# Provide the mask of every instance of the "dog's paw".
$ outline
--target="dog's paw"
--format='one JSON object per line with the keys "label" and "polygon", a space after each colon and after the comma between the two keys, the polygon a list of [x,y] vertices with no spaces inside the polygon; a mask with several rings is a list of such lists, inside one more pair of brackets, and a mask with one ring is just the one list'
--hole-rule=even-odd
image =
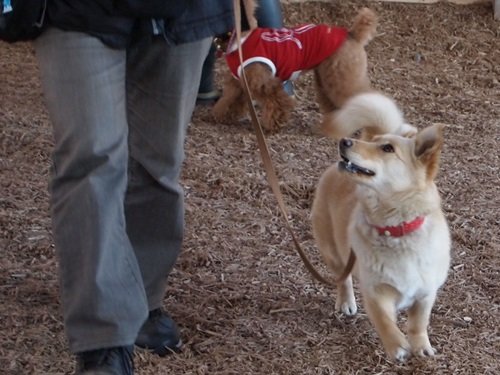
{"label": "dog's paw", "polygon": [[424,346],[415,348],[413,349],[413,353],[415,356],[424,357],[433,357],[436,353],[436,351],[432,346],[428,345],[429,346]]}
{"label": "dog's paw", "polygon": [[355,300],[348,299],[344,301],[345,300],[340,300],[340,298],[338,298],[336,302],[336,307],[335,305],[336,311],[337,311],[346,315],[347,316],[354,316],[357,312],[357,305],[355,301]]}
{"label": "dog's paw", "polygon": [[434,348],[431,345],[427,333],[422,334],[418,335],[417,334],[409,335],[409,340],[412,350],[413,354],[420,357],[430,357],[434,356],[436,352]]}
{"label": "dog's paw", "polygon": [[385,343],[384,347],[388,356],[393,360],[399,362],[403,362],[410,358],[412,354],[411,346],[402,335],[399,339],[395,338],[388,343]]}
{"label": "dog's paw", "polygon": [[216,103],[212,109],[212,114],[216,120],[220,121],[226,119],[228,116],[227,108],[222,105],[221,105],[218,103]]}
{"label": "dog's paw", "polygon": [[350,277],[343,282],[338,284],[335,307],[336,311],[344,314],[347,316],[354,316],[357,312],[357,306],[352,284],[352,280]]}
{"label": "dog's paw", "polygon": [[402,347],[398,347],[390,353],[389,354],[392,359],[397,361],[400,362],[404,362],[408,359],[410,358],[411,354],[410,350],[406,348]]}

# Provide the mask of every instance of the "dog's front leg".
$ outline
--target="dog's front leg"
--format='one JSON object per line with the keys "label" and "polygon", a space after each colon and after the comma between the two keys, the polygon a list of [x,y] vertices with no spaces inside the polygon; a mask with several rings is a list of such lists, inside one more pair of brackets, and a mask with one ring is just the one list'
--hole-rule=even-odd
{"label": "dog's front leg", "polygon": [[269,94],[259,95],[259,102],[263,103],[262,114],[263,126],[270,131],[276,131],[285,126],[289,119],[294,106],[294,100],[284,91],[282,82],[276,79],[269,91]]}
{"label": "dog's front leg", "polygon": [[229,119],[236,121],[245,113],[246,107],[245,108],[246,103],[243,89],[239,81],[235,78],[231,76],[227,76],[225,82],[223,89],[222,96],[215,104],[212,110],[214,116],[217,121]]}
{"label": "dog's front leg", "polygon": [[399,297],[399,293],[392,287],[387,285],[383,285],[377,287],[368,293],[362,291],[365,308],[370,319],[381,339],[383,345],[387,353],[391,358],[402,362],[410,356],[410,346],[404,335],[399,329],[396,323],[397,312],[396,307],[396,302]]}
{"label": "dog's front leg", "polygon": [[275,132],[285,125],[289,118],[294,106],[295,102],[283,89],[283,82],[278,78],[273,76],[272,72],[266,65],[259,63],[252,63],[245,68],[246,73],[250,90],[255,99],[261,104],[262,114],[262,126],[268,131]]}
{"label": "dog's front leg", "polygon": [[416,301],[411,307],[408,312],[408,336],[413,353],[421,357],[432,356],[436,353],[430,343],[427,330],[430,318],[431,311],[435,300],[435,293],[422,299]]}

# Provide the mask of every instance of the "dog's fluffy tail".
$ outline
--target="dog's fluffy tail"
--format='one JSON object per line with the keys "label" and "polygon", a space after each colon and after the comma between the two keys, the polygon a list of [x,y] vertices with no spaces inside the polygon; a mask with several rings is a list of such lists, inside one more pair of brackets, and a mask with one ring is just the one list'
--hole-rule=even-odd
{"label": "dog's fluffy tail", "polygon": [[372,40],[375,35],[378,22],[378,18],[375,12],[368,8],[362,8],[358,13],[354,19],[353,24],[349,31],[351,36],[360,43],[364,46]]}
{"label": "dog's fluffy tail", "polygon": [[338,110],[325,114],[322,125],[323,132],[328,136],[338,140],[344,137],[350,137],[361,131],[363,138],[369,138],[374,135],[391,133],[403,136],[411,136],[417,133],[416,128],[406,123],[402,113],[394,101],[394,100],[376,91],[359,94],[351,98]]}

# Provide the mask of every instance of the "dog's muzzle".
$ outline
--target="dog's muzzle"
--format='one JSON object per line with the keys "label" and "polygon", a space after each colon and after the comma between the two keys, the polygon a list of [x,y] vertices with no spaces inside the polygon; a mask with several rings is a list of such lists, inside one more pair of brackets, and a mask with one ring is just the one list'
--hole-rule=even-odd
{"label": "dog's muzzle", "polygon": [[355,174],[359,174],[367,176],[374,176],[375,172],[369,169],[363,167],[356,164],[352,163],[346,155],[349,149],[354,145],[354,140],[347,138],[342,138],[339,143],[339,153],[342,159],[338,164],[340,170]]}

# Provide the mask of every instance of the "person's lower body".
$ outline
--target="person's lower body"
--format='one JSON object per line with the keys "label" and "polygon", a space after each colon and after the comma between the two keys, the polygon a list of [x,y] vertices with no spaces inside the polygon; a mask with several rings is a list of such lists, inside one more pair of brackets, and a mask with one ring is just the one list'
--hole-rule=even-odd
{"label": "person's lower body", "polygon": [[[259,0],[258,5],[255,16],[259,27],[270,28],[280,28],[284,27],[284,24],[282,10],[280,0]],[[285,91],[289,96],[293,96],[294,92],[293,81],[289,80],[283,83],[283,87]]]}
{"label": "person's lower body", "polygon": [[[150,43],[138,43],[126,50],[112,50],[93,37],[82,33],[49,29],[37,39],[35,44],[46,102],[54,131],[53,174],[50,186],[51,194],[52,228],[59,262],[61,294],[65,327],[70,350],[75,353],[91,353],[104,348],[130,348],[136,341],[142,326],[150,320],[152,311],[159,311],[164,297],[167,277],[175,263],[181,247],[183,231],[183,193],[179,183],[179,175],[184,156],[184,137],[194,107],[198,87],[194,76],[200,76],[203,59],[209,48],[210,39],[172,47],[159,37]],[[122,361],[128,352],[124,349],[119,352]]]}
{"label": "person's lower body", "polygon": [[[221,96],[221,92],[215,87],[214,80],[214,69],[216,61],[216,46],[213,44],[204,62],[196,104],[214,104]],[[255,14],[259,28],[260,27],[280,28],[284,26],[281,4],[279,0],[260,0]],[[289,80],[283,83],[283,87],[286,93],[290,96],[294,96],[294,92],[293,81]],[[248,22],[245,16],[242,19],[243,25],[243,29],[248,29]]]}
{"label": "person's lower body", "polygon": [[212,43],[211,47],[205,59],[203,64],[201,77],[199,86],[198,91],[196,103],[198,105],[209,105],[214,103],[220,98],[221,94],[220,90],[217,89],[215,83],[215,72],[214,70],[217,57],[216,53],[217,51],[216,47],[214,43]]}

